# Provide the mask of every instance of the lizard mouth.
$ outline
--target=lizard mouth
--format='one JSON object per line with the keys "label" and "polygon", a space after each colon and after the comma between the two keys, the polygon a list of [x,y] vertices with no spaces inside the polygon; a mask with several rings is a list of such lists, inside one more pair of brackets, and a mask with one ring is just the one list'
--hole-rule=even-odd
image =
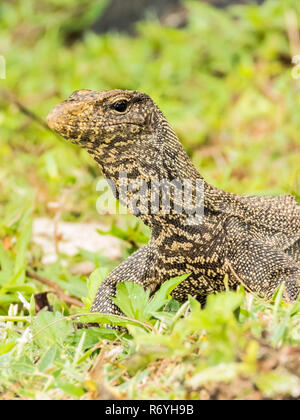
{"label": "lizard mouth", "polygon": [[[87,128],[80,124],[70,124],[71,114],[70,116],[63,114],[62,116],[54,107],[50,112],[46,118],[47,123],[50,128],[72,142],[76,143],[80,141],[80,137],[84,137],[85,130],[91,133],[91,129],[85,129]],[[143,124],[135,122],[124,122],[120,122],[108,123],[102,126],[103,131],[105,131],[105,128],[116,126],[114,127],[128,125],[135,126],[141,128]]]}

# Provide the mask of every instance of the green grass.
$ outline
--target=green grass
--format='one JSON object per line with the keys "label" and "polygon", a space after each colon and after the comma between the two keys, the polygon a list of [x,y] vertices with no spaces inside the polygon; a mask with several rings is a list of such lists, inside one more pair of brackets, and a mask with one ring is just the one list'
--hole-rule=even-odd
{"label": "green grass", "polygon": [[[86,29],[105,2],[13,0],[1,3],[0,50],[6,61],[6,78],[0,82],[0,399],[50,399],[143,398],[189,399],[226,398],[300,398],[299,340],[300,311],[299,302],[289,305],[281,301],[282,290],[278,290],[272,301],[267,302],[242,290],[211,296],[204,310],[192,298],[182,306],[170,298],[169,293],[179,279],[174,279],[164,285],[150,302],[148,294],[137,285],[121,284],[115,301],[124,312],[126,319],[101,316],[102,328],[76,329],[76,321],[95,321],[95,316],[87,315],[99,284],[119,261],[82,249],[72,257],[60,253],[56,264],[43,264],[44,250],[32,241],[32,224],[37,217],[58,218],[65,221],[88,222],[99,220],[110,225],[110,233],[123,241],[121,261],[148,239],[149,231],[132,216],[101,216],[96,212],[98,169],[87,153],[63,141],[26,115],[7,97],[7,91],[43,120],[55,104],[77,89],[96,89],[126,88],[141,90],[151,95],[167,116],[195,164],[207,181],[221,188],[238,193],[272,194],[291,193],[300,196],[299,81],[292,78],[291,56],[300,53],[300,46],[287,34],[294,30],[293,21],[300,16],[300,5],[297,0],[268,1],[262,6],[233,7],[224,12],[195,2],[187,2],[191,19],[185,29],[166,28],[153,21],[139,23],[137,38],[114,34],[98,36]],[[34,295],[48,290],[53,312],[36,312]],[[93,262],[95,269],[92,275],[72,274],[74,265],[87,261]],[[119,333],[103,326],[111,322],[122,326],[127,325],[129,331]],[[58,285],[60,289],[45,285],[31,276],[32,272]],[[83,31],[83,37],[71,42],[70,33]],[[76,299],[80,306],[66,302],[66,295]]]}

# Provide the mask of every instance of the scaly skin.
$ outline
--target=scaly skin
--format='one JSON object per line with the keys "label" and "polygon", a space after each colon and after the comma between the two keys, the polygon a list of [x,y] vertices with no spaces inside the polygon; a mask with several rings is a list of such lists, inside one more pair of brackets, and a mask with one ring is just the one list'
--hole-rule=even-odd
{"label": "scaly skin", "polygon": [[[192,274],[174,290],[173,296],[180,301],[184,301],[190,293],[203,303],[208,294],[224,290],[224,276],[228,276],[229,287],[233,288],[242,283],[246,289],[269,299],[281,283],[285,283],[284,296],[287,301],[294,301],[299,294],[300,264],[300,208],[292,196],[267,197],[251,196],[240,196],[220,190],[206,183],[194,167],[162,113],[149,96],[135,91],[116,90],[101,92],[82,90],[73,93],[69,99],[56,106],[50,113],[47,120],[49,126],[68,140],[85,148],[97,162],[106,178],[112,180],[116,186],[115,196],[151,228],[151,238],[148,244],[137,251],[115,269],[100,286],[91,311],[116,314],[120,312],[109,297],[115,296],[117,282],[130,281],[138,283],[153,293],[164,281],[187,272]],[[156,212],[149,211],[151,197],[148,191],[136,207],[135,193],[139,190],[139,182],[144,182],[149,188],[152,180],[165,180],[169,187],[174,179],[183,183],[186,178],[191,181],[192,201],[179,215],[174,206],[180,202],[180,197],[170,193],[171,207],[168,215],[162,208],[161,201]],[[203,218],[192,224],[188,223],[191,208],[196,209],[196,183],[204,185]],[[122,183],[128,186],[130,181],[136,181],[135,185],[124,198],[121,194]],[[127,172],[127,181],[119,177],[122,172]],[[162,200],[162,190],[156,190]]]}

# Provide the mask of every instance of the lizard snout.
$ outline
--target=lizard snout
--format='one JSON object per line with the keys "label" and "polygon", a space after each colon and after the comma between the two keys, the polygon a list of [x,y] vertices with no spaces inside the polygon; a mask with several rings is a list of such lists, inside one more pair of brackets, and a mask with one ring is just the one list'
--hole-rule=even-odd
{"label": "lizard snout", "polygon": [[65,124],[66,122],[66,113],[63,105],[62,104],[58,104],[51,110],[46,118],[46,121],[49,127],[53,130],[61,134],[61,130]]}
{"label": "lizard snout", "polygon": [[67,139],[74,140],[79,136],[78,129],[78,115],[80,115],[81,108],[80,103],[76,102],[64,101],[54,107],[50,112],[46,118],[46,122],[51,129]]}

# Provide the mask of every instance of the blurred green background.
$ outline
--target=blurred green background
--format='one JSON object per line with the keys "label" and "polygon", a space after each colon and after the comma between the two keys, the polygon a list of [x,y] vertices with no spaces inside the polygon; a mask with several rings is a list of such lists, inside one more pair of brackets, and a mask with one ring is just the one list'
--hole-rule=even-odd
{"label": "blurred green background", "polygon": [[[291,59],[300,53],[300,0],[269,0],[260,5],[253,3],[216,8],[204,1],[183,1],[177,12],[163,18],[156,16],[153,10],[147,11],[135,26],[130,21],[121,32],[110,26],[107,11],[114,0],[7,0],[0,3],[0,55],[4,57],[6,65],[6,78],[0,79],[0,317],[17,315],[24,319],[16,324],[0,322],[0,368],[15,363],[10,371],[5,367],[0,389],[11,395],[38,398],[42,373],[56,360],[57,371],[48,376],[44,391],[57,387],[73,397],[81,397],[89,386],[85,381],[85,373],[93,363],[88,354],[79,359],[82,350],[97,344],[106,333],[88,331],[87,342],[82,348],[80,331],[73,337],[67,322],[65,333],[58,324],[51,337],[58,348],[48,350],[36,372],[36,362],[49,344],[42,336],[26,347],[20,338],[26,335],[26,324],[31,322],[34,309],[21,305],[25,300],[33,302],[33,295],[45,290],[56,290],[53,284],[58,284],[65,293],[78,299],[70,308],[66,295],[51,296],[54,314],[42,311],[33,319],[33,325],[39,329],[64,314],[74,313],[82,303],[89,309],[99,283],[118,262],[147,240],[148,232],[133,216],[98,215],[96,208],[97,194],[96,187],[100,174],[96,164],[86,152],[58,137],[43,125],[46,116],[52,107],[78,89],[103,90],[117,88],[140,90],[150,95],[164,112],[194,163],[206,180],[220,188],[240,194],[272,194],[293,193],[299,201],[300,187],[300,82]],[[79,248],[77,254],[67,255],[60,251],[58,244],[64,240],[55,230],[48,232],[56,246],[57,261],[45,265],[44,248],[32,240],[32,225],[41,218],[45,220],[75,222],[80,228],[73,233],[82,239],[86,228],[79,223],[105,222],[112,235],[122,240],[121,255],[110,258]],[[274,308],[267,303],[247,304],[240,316],[237,337],[244,337],[243,321],[265,320],[255,328],[259,335],[266,328],[272,331],[272,345],[299,342],[299,309],[279,309],[279,299]],[[185,384],[177,395],[172,389],[161,393],[155,384],[144,395],[172,398],[187,398]],[[116,369],[112,363],[105,372],[107,376],[115,369],[118,384],[128,380],[122,364]],[[241,360],[238,346],[232,344],[230,333],[225,344],[231,352],[230,361]],[[181,343],[176,333],[171,341],[168,336],[162,336],[171,347],[170,356],[178,355],[175,343]],[[209,341],[215,363],[228,362],[222,349],[219,353]],[[250,362],[255,359],[258,346],[251,338],[246,359]],[[80,362],[76,368],[80,370],[82,389],[73,385],[79,371],[68,370],[74,359]],[[133,342],[125,341],[131,355],[138,349]],[[54,283],[47,286],[31,273],[37,274]],[[213,303],[227,311],[221,295]],[[187,373],[198,359],[192,351]],[[67,384],[55,382],[62,373],[69,379]],[[56,342],[60,329],[68,340]],[[236,321],[232,314],[227,328],[231,331]],[[184,384],[187,377],[183,369],[179,383]],[[142,384],[143,376],[133,376],[132,380]],[[224,332],[223,324],[212,325]],[[222,346],[223,338],[217,335],[217,342]],[[274,316],[260,316],[265,310]],[[88,281],[86,275],[97,268]],[[225,301],[237,298],[229,294]],[[183,336],[182,347],[189,341]],[[148,369],[148,355],[143,362]],[[166,382],[173,384],[167,373]],[[93,264],[77,267],[88,262]]]}

